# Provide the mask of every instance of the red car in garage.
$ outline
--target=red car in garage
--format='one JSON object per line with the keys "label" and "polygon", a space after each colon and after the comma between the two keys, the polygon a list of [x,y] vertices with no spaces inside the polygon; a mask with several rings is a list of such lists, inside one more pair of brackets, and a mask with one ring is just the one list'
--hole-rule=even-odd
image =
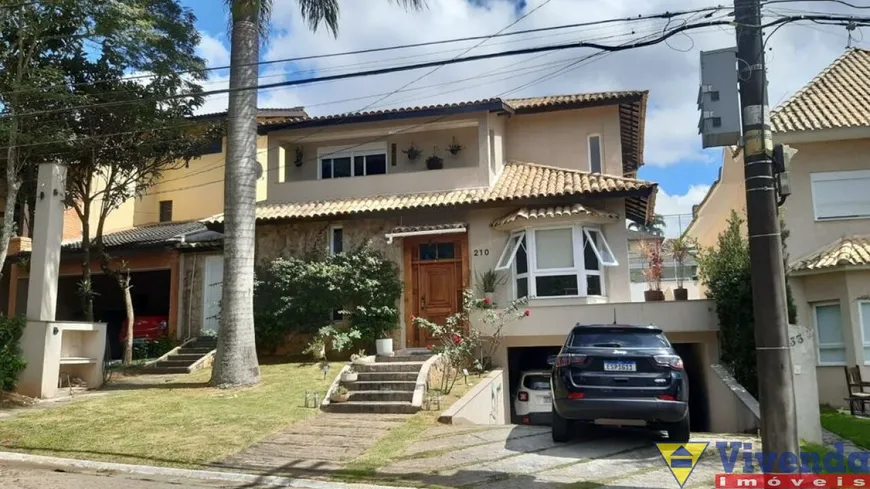
{"label": "red car in garage", "polygon": [[[149,341],[155,341],[168,334],[168,318],[164,316],[144,316],[135,318],[133,329],[133,344]],[[127,336],[128,322],[124,320],[119,336],[119,339],[122,345],[126,340]]]}

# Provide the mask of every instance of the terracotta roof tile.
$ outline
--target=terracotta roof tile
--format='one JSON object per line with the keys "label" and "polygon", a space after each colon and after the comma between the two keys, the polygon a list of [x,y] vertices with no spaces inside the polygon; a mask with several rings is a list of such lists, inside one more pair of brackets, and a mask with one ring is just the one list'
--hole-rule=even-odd
{"label": "terracotta roof tile", "polygon": [[578,204],[573,205],[540,207],[534,208],[524,207],[492,222],[492,227],[501,227],[519,220],[527,220],[550,219],[561,217],[584,216],[611,221],[617,220],[619,218],[618,214],[601,211]]}
{"label": "terracotta roof tile", "polygon": [[[194,233],[203,233],[207,231],[206,227],[200,222],[169,222],[140,226],[105,234],[102,239],[107,248],[126,247],[140,247],[157,246],[173,244],[179,244],[182,236]],[[81,249],[81,240],[63,242],[62,249],[70,251]],[[215,237],[213,232],[208,236]]]}
{"label": "terracotta roof tile", "polygon": [[645,96],[647,92],[643,91],[611,91],[609,92],[600,92],[559,95],[510,99],[504,100],[508,105],[517,110],[530,109],[545,108],[582,103],[584,104],[592,102],[609,102],[622,99],[629,97],[638,97]]}
{"label": "terracotta roof tile", "polygon": [[[257,207],[257,219],[262,221],[288,219],[318,218],[358,214],[365,212],[378,212],[498,202],[504,202],[551,197],[606,194],[621,192],[633,192],[637,194],[628,198],[634,205],[627,205],[628,218],[646,222],[652,210],[651,204],[658,184],[641,180],[605,175],[522,162],[510,162],[505,168],[500,178],[492,187],[461,189],[437,192],[409,194],[382,195],[323,201],[266,204]],[[219,223],[223,221],[223,214],[203,220],[207,223]]]}
{"label": "terracotta roof tile", "polygon": [[395,234],[402,233],[416,232],[437,231],[441,231],[458,230],[467,228],[467,224],[462,222],[455,222],[457,223],[452,223],[429,225],[403,226],[397,226],[389,232]]}
{"label": "terracotta roof tile", "polygon": [[870,265],[870,236],[853,236],[842,238],[822,250],[796,262],[790,268],[791,272],[813,271],[833,268],[843,266],[851,266]]}
{"label": "terracotta roof tile", "polygon": [[854,48],[846,52],[771,114],[771,124],[775,132],[805,131],[870,126],[870,50]]}

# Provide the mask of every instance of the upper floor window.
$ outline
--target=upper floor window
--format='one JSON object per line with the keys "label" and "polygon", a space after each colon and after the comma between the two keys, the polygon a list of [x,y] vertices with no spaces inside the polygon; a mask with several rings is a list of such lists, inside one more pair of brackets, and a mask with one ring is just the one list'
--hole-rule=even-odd
{"label": "upper floor window", "polygon": [[387,148],[386,143],[371,143],[361,145],[318,148],[318,179],[328,179],[387,174]]}
{"label": "upper floor window", "polygon": [[816,220],[834,219],[865,218],[870,217],[870,194],[866,191],[870,186],[870,170],[823,172],[811,173],[811,183],[814,212]]}
{"label": "upper floor window", "polygon": [[617,262],[605,238],[598,229],[571,226],[567,227],[528,229],[512,234],[497,263],[495,270],[512,270],[514,278],[515,297],[573,297],[606,295],[602,273],[603,267],[618,266]]}
{"label": "upper floor window", "polygon": [[602,173],[602,160],[601,135],[590,135],[588,138],[588,155],[590,172],[595,173]]}
{"label": "upper floor window", "polygon": [[168,222],[172,221],[172,200],[166,201],[159,201],[159,222]]}

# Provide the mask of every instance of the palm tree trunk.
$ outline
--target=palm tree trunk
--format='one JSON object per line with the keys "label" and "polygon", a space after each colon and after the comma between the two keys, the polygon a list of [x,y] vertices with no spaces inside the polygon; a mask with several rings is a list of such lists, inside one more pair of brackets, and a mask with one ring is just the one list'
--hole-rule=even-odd
{"label": "palm tree trunk", "polygon": [[[224,272],[218,342],[211,383],[219,387],[233,387],[255,384],[261,381],[255,345],[253,309],[256,185],[257,90],[230,91],[228,111],[227,156],[225,171],[225,205]],[[258,69],[256,64],[259,57],[258,0],[236,0],[231,7],[232,19],[230,89],[257,85]]]}

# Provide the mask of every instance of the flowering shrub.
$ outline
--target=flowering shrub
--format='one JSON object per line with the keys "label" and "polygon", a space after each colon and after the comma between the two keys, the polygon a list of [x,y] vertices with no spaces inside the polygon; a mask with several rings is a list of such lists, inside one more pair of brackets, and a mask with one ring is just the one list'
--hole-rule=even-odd
{"label": "flowering shrub", "polygon": [[530,316],[529,311],[524,309],[528,299],[524,298],[513,301],[503,309],[494,308],[488,298],[476,299],[471,290],[466,290],[463,295],[463,310],[448,317],[442,325],[419,317],[410,317],[415,325],[426,329],[435,344],[430,348],[434,353],[443,355],[449,370],[442,377],[441,391],[446,394],[450,392],[462,369],[473,369],[479,372],[488,369],[491,365],[491,359],[501,342],[503,329],[508,323]]}

